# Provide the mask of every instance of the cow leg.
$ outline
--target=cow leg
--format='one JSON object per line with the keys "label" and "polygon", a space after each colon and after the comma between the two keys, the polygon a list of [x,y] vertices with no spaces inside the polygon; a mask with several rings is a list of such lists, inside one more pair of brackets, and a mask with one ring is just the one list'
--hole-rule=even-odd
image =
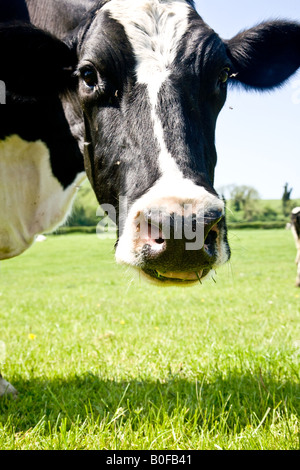
{"label": "cow leg", "polygon": [[17,390],[9,383],[4,379],[2,377],[0,373],[0,397],[6,395],[11,395],[16,396],[17,394]]}
{"label": "cow leg", "polygon": [[296,282],[296,287],[300,287],[300,253],[299,251],[298,258],[298,268]]}
{"label": "cow leg", "polygon": [[296,287],[300,287],[300,239],[297,231],[296,230],[295,226],[292,226],[292,231],[295,241],[296,245],[297,253],[296,257],[295,262],[297,266],[297,270]]}

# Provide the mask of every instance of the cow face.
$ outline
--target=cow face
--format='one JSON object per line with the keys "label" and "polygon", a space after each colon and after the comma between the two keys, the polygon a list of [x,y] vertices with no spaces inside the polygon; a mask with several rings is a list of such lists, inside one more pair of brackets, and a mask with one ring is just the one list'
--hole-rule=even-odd
{"label": "cow face", "polygon": [[[100,203],[111,204],[117,209],[119,237],[116,249],[117,261],[137,268],[150,279],[162,283],[188,284],[202,279],[218,266],[227,261],[230,255],[226,232],[224,203],[218,196],[213,187],[216,156],[214,137],[217,117],[225,102],[228,79],[261,89],[275,87],[298,68],[298,56],[291,47],[293,34],[299,34],[299,26],[282,23],[267,24],[239,35],[231,41],[224,42],[203,21],[187,1],[156,1],[111,0],[91,15],[77,42],[79,95],[85,123],[85,164],[89,178]],[[292,32],[288,44],[283,45],[286,30]]]}
{"label": "cow face", "polygon": [[138,268],[151,279],[166,283],[189,283],[205,277],[213,268],[227,261],[229,255],[224,214],[224,203],[217,195],[213,187],[216,158],[214,135],[217,116],[224,104],[231,65],[224,43],[200,18],[191,7],[184,2],[171,3],[143,2],[137,8],[136,3],[113,0],[96,13],[78,49],[79,61],[77,71],[81,104],[84,113],[86,134],[85,161],[88,174],[100,203],[118,204],[119,236],[115,255],[118,261]]}

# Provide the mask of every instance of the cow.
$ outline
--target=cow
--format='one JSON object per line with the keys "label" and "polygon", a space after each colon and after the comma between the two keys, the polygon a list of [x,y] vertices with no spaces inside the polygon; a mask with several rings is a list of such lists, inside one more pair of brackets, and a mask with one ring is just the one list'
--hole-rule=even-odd
{"label": "cow", "polygon": [[[45,32],[37,30],[29,24],[0,24],[0,46],[1,54],[0,75],[4,77],[7,90],[6,106],[0,108],[0,260],[11,258],[20,254],[30,246],[37,235],[57,228],[67,217],[78,187],[85,177],[82,155],[75,137],[71,133],[59,96],[61,75],[65,75],[64,68],[70,60],[68,47]],[[36,77],[42,72],[41,83],[37,86],[32,80],[32,76],[28,80],[17,72],[16,67],[36,69]],[[41,41],[41,46],[35,55],[31,55],[30,40]],[[27,42],[21,43],[25,38],[32,38]]]}
{"label": "cow", "polygon": [[[217,117],[225,103],[229,84],[255,90],[268,91],[282,85],[300,67],[300,23],[291,21],[269,21],[242,32],[229,40],[223,40],[203,20],[196,11],[192,0],[36,0],[13,0],[13,4],[22,4],[25,13],[22,25],[10,24],[11,28],[24,27],[16,40],[6,39],[14,48],[14,58],[7,54],[8,66],[1,68],[0,77],[19,97],[36,93],[46,99],[41,108],[49,107],[49,95],[54,85],[68,126],[69,138],[74,137],[82,155],[86,172],[99,202],[112,209],[118,225],[116,261],[135,269],[147,279],[159,285],[191,285],[206,278],[230,258],[225,215],[225,204],[214,188],[214,174],[217,158],[214,139]],[[14,224],[14,213],[7,211],[5,224]],[[10,194],[15,185],[11,178]],[[44,40],[49,41],[43,53]],[[24,165],[20,160],[19,173]],[[62,53],[57,52],[58,43]]]}
{"label": "cow", "polygon": [[[24,252],[41,233],[53,231],[66,220],[71,210],[72,204],[81,183],[86,178],[82,157],[77,140],[71,133],[59,96],[61,89],[60,81],[65,73],[65,67],[71,66],[71,56],[68,47],[46,32],[39,30],[27,23],[18,23],[6,21],[0,23],[0,47],[1,55],[0,74],[5,80],[7,94],[5,107],[0,107],[0,260],[12,258]],[[42,71],[40,87],[32,82],[32,76],[27,80],[26,76],[17,73],[15,66],[22,68],[29,67],[36,70],[36,77]],[[0,376],[0,396],[7,393],[15,395],[16,389]],[[30,41],[22,43],[23,39],[28,37],[40,42],[41,46],[35,55],[31,56]]]}
{"label": "cow", "polygon": [[296,261],[297,268],[296,287],[300,287],[300,207],[297,207],[292,210],[291,217],[291,226],[292,232],[294,236],[296,247],[297,253],[295,263]]}

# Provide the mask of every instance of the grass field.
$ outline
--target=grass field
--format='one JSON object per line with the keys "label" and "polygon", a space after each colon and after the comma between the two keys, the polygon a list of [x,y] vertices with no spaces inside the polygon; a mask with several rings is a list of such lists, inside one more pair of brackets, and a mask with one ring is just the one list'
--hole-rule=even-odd
{"label": "grass field", "polygon": [[296,268],[294,264],[295,249],[291,233],[287,231],[244,231],[231,232],[232,261],[217,272],[216,284],[212,281],[187,289],[155,287],[133,278],[127,270],[114,263],[112,240],[99,240],[95,235],[70,235],[49,238],[14,260],[0,263],[0,358],[2,374],[20,391],[17,400],[6,398],[0,400],[0,449],[299,449],[300,376],[300,290],[294,287]]}

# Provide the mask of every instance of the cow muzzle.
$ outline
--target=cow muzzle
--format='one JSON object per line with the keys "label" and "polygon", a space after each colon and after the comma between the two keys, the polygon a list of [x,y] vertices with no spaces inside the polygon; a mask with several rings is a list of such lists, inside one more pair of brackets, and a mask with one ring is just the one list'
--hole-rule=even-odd
{"label": "cow muzzle", "polygon": [[219,266],[228,260],[230,251],[227,243],[224,202],[214,196],[212,204],[203,204],[196,200],[178,200],[174,198],[157,201],[144,209],[132,211],[127,218],[123,232],[117,245],[116,258],[118,262],[137,268],[147,279],[163,285],[187,285],[200,282]]}

